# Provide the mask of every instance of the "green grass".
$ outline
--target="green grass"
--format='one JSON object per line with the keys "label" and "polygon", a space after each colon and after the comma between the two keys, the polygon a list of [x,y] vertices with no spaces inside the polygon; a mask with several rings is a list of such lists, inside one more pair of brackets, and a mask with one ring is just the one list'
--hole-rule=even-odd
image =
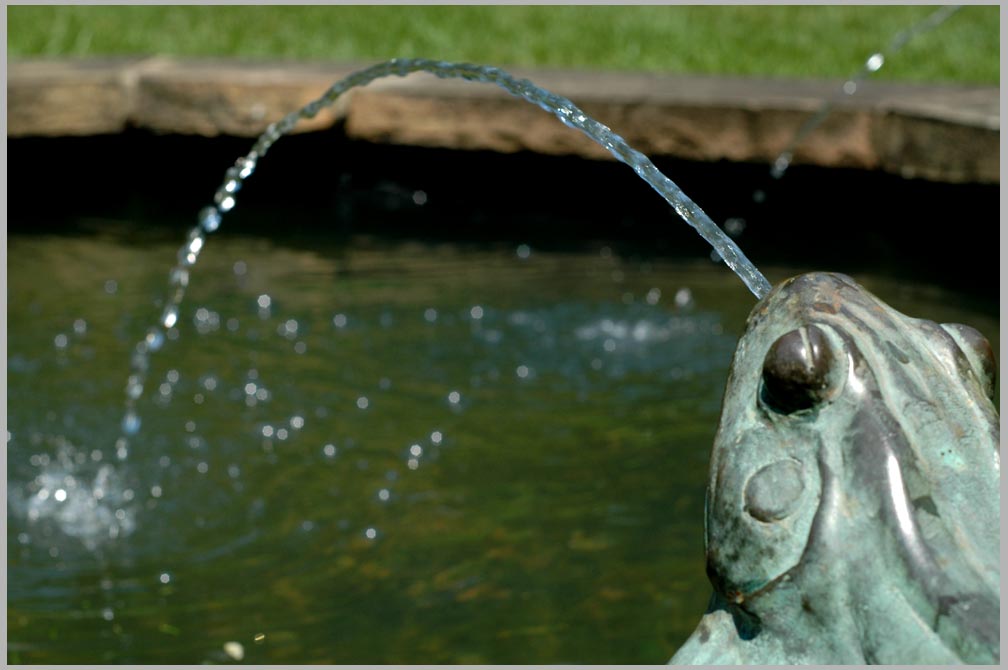
{"label": "green grass", "polygon": [[[886,47],[897,33],[935,11],[935,6],[134,6],[14,6],[8,8],[8,54],[10,58],[142,54],[371,61],[418,56],[509,66],[548,66],[712,74],[836,78],[853,74],[870,54]],[[889,59],[877,77],[913,81],[954,81],[993,84],[999,81],[999,6],[975,6],[963,8],[935,30],[919,35]]]}

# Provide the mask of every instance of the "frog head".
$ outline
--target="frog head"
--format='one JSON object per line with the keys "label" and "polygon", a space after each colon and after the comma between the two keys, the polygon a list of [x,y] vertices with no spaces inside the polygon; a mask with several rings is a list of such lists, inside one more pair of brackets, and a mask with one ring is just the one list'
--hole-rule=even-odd
{"label": "frog head", "polygon": [[886,305],[845,275],[813,272],[779,284],[753,309],[734,355],[712,453],[705,514],[707,573],[715,590],[708,611],[671,663],[996,663],[999,659],[999,418],[993,403],[995,365],[991,348],[973,328],[907,317]]}

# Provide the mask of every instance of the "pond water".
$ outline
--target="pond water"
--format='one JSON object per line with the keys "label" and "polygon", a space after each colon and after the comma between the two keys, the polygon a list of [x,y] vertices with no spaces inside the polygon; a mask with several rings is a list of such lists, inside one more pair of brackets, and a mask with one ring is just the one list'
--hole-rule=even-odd
{"label": "pond water", "polygon": [[[711,589],[704,575],[702,513],[707,464],[730,358],[753,299],[733,274],[709,262],[623,256],[604,244],[573,250],[509,244],[467,245],[320,234],[293,245],[276,229],[268,235],[224,234],[211,240],[197,266],[175,335],[152,360],[147,391],[138,403],[142,423],[127,461],[114,458],[130,349],[159,314],[168,269],[181,239],[177,230],[79,220],[63,230],[18,230],[8,238],[8,662],[35,663],[664,663],[694,629]],[[927,283],[856,274],[865,286],[908,315],[972,324],[996,343],[999,314]],[[808,268],[762,268],[773,283]]]}

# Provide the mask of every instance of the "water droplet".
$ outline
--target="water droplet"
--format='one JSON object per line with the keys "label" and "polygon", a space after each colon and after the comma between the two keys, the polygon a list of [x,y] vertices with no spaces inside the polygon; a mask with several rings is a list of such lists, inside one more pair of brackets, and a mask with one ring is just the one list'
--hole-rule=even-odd
{"label": "water droplet", "polygon": [[272,302],[271,297],[267,294],[261,294],[257,299],[257,304],[260,309],[269,309]]}
{"label": "water droplet", "polygon": [[195,235],[189,241],[187,247],[190,254],[197,256],[203,247],[206,239],[201,235]]}
{"label": "water droplet", "polygon": [[256,164],[255,160],[252,158],[241,158],[236,161],[236,166],[239,170],[239,178],[246,179],[251,175],[255,168]]}
{"label": "water droplet", "polygon": [[324,446],[322,451],[326,457],[331,458],[335,457],[337,451],[336,446],[330,443]]}
{"label": "water droplet", "polygon": [[153,485],[150,490],[152,497],[157,498],[161,497],[162,493],[162,488],[158,485]]}
{"label": "water droplet", "polygon": [[79,318],[74,321],[73,326],[74,332],[78,335],[82,335],[86,333],[87,328],[87,324],[85,320],[81,318]]}
{"label": "water droplet", "polygon": [[792,156],[791,152],[783,152],[774,162],[771,171],[771,175],[774,179],[778,179],[782,178],[789,166],[793,156]]}
{"label": "water droplet", "polygon": [[207,206],[202,209],[198,216],[199,225],[206,233],[211,233],[217,230],[221,223],[222,217],[220,211],[214,207]]}
{"label": "water droplet", "polygon": [[337,314],[332,319],[333,323],[336,328],[344,328],[347,324],[347,317],[343,314]]}
{"label": "water droplet", "polygon": [[457,391],[451,391],[448,395],[448,400],[450,404],[456,405],[460,403],[461,397],[460,393]]}
{"label": "water droplet", "polygon": [[104,284],[104,289],[106,293],[111,295],[117,293],[118,285],[116,281],[112,279],[108,279]]}
{"label": "water droplet", "polygon": [[423,190],[414,191],[412,198],[414,203],[419,206],[423,206],[428,201],[427,195]]}
{"label": "water droplet", "polygon": [[857,83],[852,80],[847,80],[843,85],[843,92],[848,95],[852,95],[856,92],[857,88]]}
{"label": "water droplet", "polygon": [[164,572],[159,575],[159,579],[160,583],[165,584],[169,584],[171,580],[171,576],[168,572]]}
{"label": "water droplet", "polygon": [[122,431],[128,435],[132,435],[137,433],[140,427],[141,423],[139,416],[135,412],[131,411],[124,416],[122,423]]}
{"label": "water droplet", "polygon": [[372,527],[368,527],[364,532],[365,537],[370,540],[374,540],[377,536],[377,530]]}
{"label": "water droplet", "polygon": [[433,431],[431,434],[430,439],[433,444],[438,445],[442,443],[443,437],[442,433],[439,431]]}
{"label": "water droplet", "polygon": [[378,491],[378,499],[384,502],[390,500],[390,492],[387,488],[383,488]]}
{"label": "water droplet", "polygon": [[143,391],[143,384],[141,383],[136,375],[132,375],[126,387],[126,394],[130,399],[135,400],[141,396]]}
{"label": "water droplet", "polygon": [[220,212],[225,213],[231,210],[235,206],[236,202],[235,198],[225,190],[223,188],[215,192],[214,201],[217,205]]}
{"label": "water droplet", "polygon": [[526,244],[521,244],[516,248],[516,253],[517,257],[524,260],[529,258],[531,254],[531,248]]}
{"label": "water droplet", "polygon": [[431,307],[426,309],[424,313],[424,319],[429,323],[434,323],[437,319],[438,315],[437,310]]}
{"label": "water droplet", "polygon": [[676,306],[682,308],[689,306],[693,303],[693,297],[690,289],[686,287],[678,289],[675,295],[674,300]]}
{"label": "water droplet", "polygon": [[197,464],[197,471],[201,474],[206,474],[209,468],[208,464],[204,461],[202,461]]}
{"label": "water droplet", "polygon": [[152,352],[160,349],[164,340],[164,336],[160,330],[153,328],[148,331],[143,341],[139,342],[136,348],[137,352],[145,357],[146,352],[150,351]]}
{"label": "water droplet", "polygon": [[114,611],[110,608],[107,607],[102,610],[102,618],[107,621],[112,621],[114,618]]}
{"label": "water droplet", "polygon": [[65,349],[68,344],[68,338],[66,334],[61,333],[54,336],[54,343],[57,349]]}
{"label": "water droplet", "polygon": [[412,456],[417,457],[421,456],[423,452],[422,447],[418,444],[414,444],[410,447],[409,451]]}
{"label": "water droplet", "polygon": [[244,647],[238,642],[234,641],[224,642],[223,649],[226,655],[233,660],[241,662],[244,657]]}
{"label": "water droplet", "polygon": [[180,249],[178,253],[178,263],[182,268],[194,265],[197,259],[195,254],[189,251],[187,246]]}
{"label": "water droplet", "polygon": [[524,379],[529,376],[529,368],[524,365],[519,365],[516,369],[516,374],[519,378]]}
{"label": "water droplet", "polygon": [[730,236],[735,237],[742,233],[746,227],[746,223],[745,219],[734,217],[736,218],[730,218],[725,221],[724,228],[725,232]]}
{"label": "water droplet", "polygon": [[172,328],[177,323],[178,317],[178,309],[176,305],[172,304],[167,306],[164,310],[161,319],[162,325],[166,328]]}
{"label": "water droplet", "polygon": [[483,317],[484,311],[482,307],[477,305],[470,308],[470,315],[472,319],[477,320],[481,319]]}
{"label": "water droplet", "polygon": [[362,410],[367,409],[369,405],[369,401],[367,397],[362,396],[357,399],[356,404],[358,408]]}
{"label": "water droplet", "polygon": [[184,288],[188,285],[189,279],[189,271],[182,267],[176,267],[171,270],[169,277],[169,281],[171,285]]}
{"label": "water droplet", "polygon": [[303,428],[305,421],[303,417],[298,415],[293,415],[290,420],[290,425],[292,429],[299,430]]}
{"label": "water droplet", "polygon": [[884,63],[884,55],[880,53],[873,53],[868,59],[866,63],[866,68],[871,72],[875,72],[879,70]]}

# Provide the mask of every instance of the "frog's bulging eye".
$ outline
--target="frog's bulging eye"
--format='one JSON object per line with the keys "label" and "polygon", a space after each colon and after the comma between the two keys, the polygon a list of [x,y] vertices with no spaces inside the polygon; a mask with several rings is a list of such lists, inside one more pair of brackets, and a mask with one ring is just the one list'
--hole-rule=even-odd
{"label": "frog's bulging eye", "polygon": [[833,359],[831,350],[823,331],[815,325],[807,325],[791,331],[783,335],[772,344],[764,360],[763,373],[764,400],[775,410],[788,414],[817,405],[829,395],[830,365]]}
{"label": "frog's bulging eye", "polygon": [[976,329],[963,324],[953,323],[943,323],[942,328],[952,336],[969,361],[971,367],[976,374],[987,397],[994,401],[997,368],[992,347],[986,338]]}

